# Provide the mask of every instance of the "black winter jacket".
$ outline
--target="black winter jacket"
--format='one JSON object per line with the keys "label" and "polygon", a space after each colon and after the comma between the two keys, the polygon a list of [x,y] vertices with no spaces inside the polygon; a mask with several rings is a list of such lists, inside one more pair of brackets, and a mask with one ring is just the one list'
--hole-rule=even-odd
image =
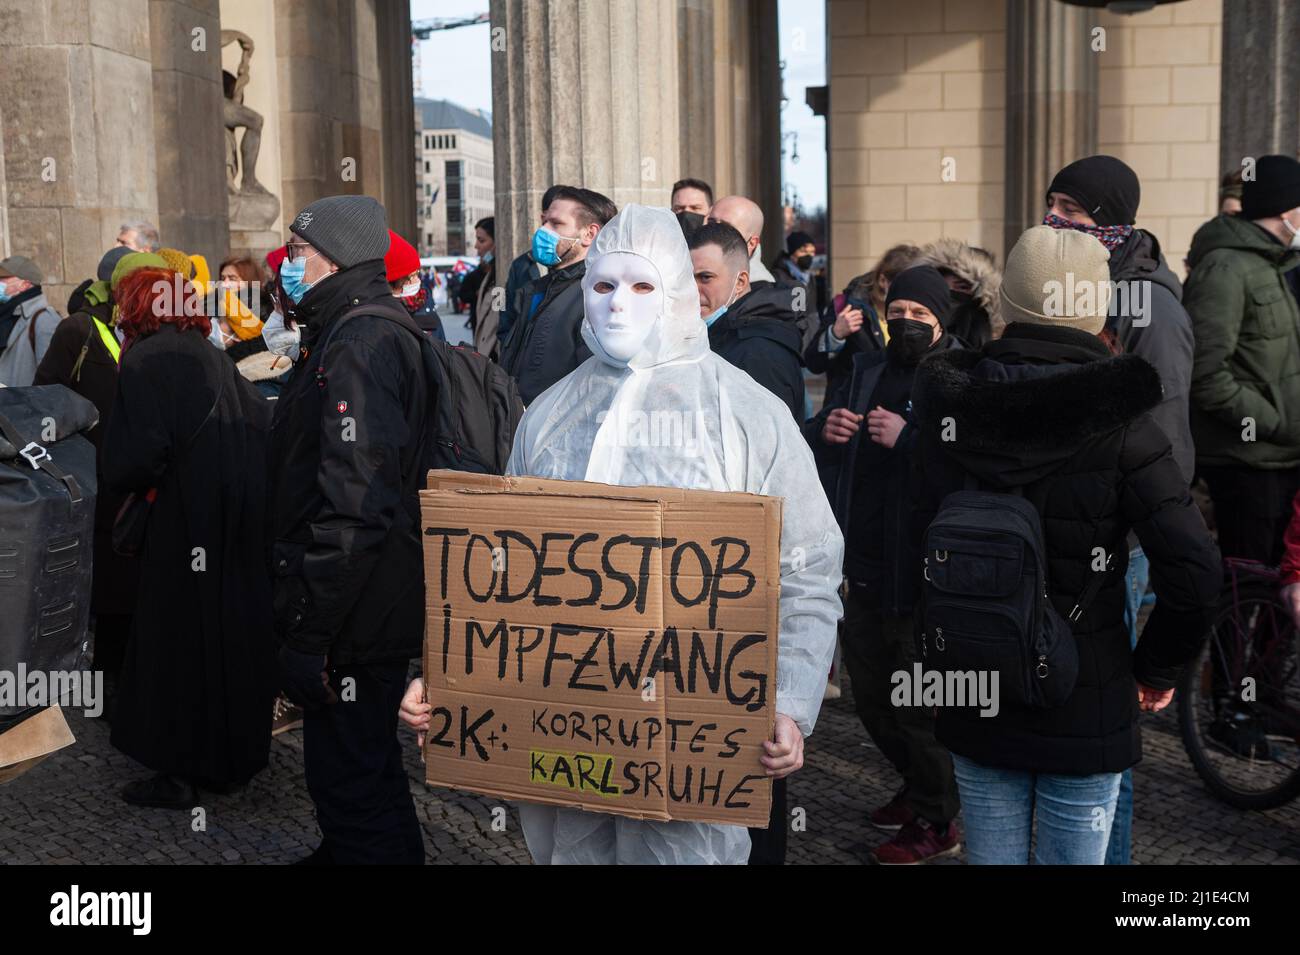
{"label": "black winter jacket", "polygon": [[[845,408],[864,416],[875,406],[872,397],[887,366],[887,351],[854,354],[851,375],[841,377],[826,398],[822,410],[803,425],[803,433],[812,450],[822,485],[845,539],[846,566],[853,564],[853,556],[863,543],[852,538],[849,532],[857,482],[858,457],[864,442],[869,441],[864,420],[853,437],[846,444],[827,444],[821,436],[827,417],[837,408]],[[914,532],[910,487],[913,447],[917,432],[914,415],[904,413],[907,424],[885,457],[889,463],[886,472],[877,476],[885,498],[884,542],[880,550],[886,557],[883,568],[884,580],[872,581],[882,596],[881,610],[896,616],[910,614],[916,599],[919,581],[914,570],[920,563],[920,539]],[[960,347],[959,340],[946,335],[929,354],[938,354]]]}
{"label": "black winter jacket", "polygon": [[303,326],[303,351],[276,404],[271,447],[271,483],[275,628],[278,639],[303,652],[327,653],[331,664],[404,660],[420,654],[424,624],[423,563],[417,490],[424,486],[426,415],[431,413],[421,353],[422,339],[387,319],[357,314],[331,335],[340,315],[358,304],[392,299],[380,259],[345,269],[310,289],[290,315]]}
{"label": "black winter jacket", "polygon": [[[1078,644],[1079,676],[1074,692],[1062,706],[1048,710],[1020,708],[1004,703],[996,717],[982,717],[975,709],[940,708],[936,735],[950,750],[986,765],[1024,771],[1078,775],[1123,771],[1142,757],[1135,679],[1158,690],[1173,687],[1180,667],[1196,655],[1211,622],[1221,582],[1220,555],[1189,495],[1168,440],[1149,413],[1161,400],[1159,374],[1137,355],[1110,357],[1098,340],[1079,331],[1015,324],[981,352],[953,351],[923,363],[912,393],[920,435],[916,443],[918,535],[946,494],[965,487],[965,474],[973,475],[983,490],[1001,491],[1020,486],[1043,518],[1049,593],[1057,610],[1066,617],[1091,575],[1094,547],[1118,551],[1113,568],[1089,608],[1072,628]],[[1157,602],[1134,652],[1124,621],[1127,550],[1123,541],[1133,528],[1149,560]]]}
{"label": "black winter jacket", "polygon": [[1175,459],[1189,484],[1195,470],[1195,454],[1189,419],[1189,398],[1194,346],[1191,319],[1181,305],[1182,285],[1167,266],[1155,236],[1139,229],[1112,254],[1109,265],[1111,278],[1116,285],[1107,324],[1115,333],[1125,351],[1143,357],[1158,371],[1163,390],[1163,399],[1150,413],[1170,439]]}
{"label": "black winter jacket", "polygon": [[784,402],[790,409],[796,423],[803,423],[805,410],[805,392],[800,353],[802,344],[799,330],[789,307],[789,290],[765,284],[734,302],[727,311],[709,327],[709,340],[712,351],[748,374]]}
{"label": "black winter jacket", "polygon": [[[592,354],[581,337],[584,307],[581,281],[587,265],[584,259],[529,282],[520,289],[515,302],[516,317],[501,350],[501,365],[516,380],[521,398],[526,405],[532,403],[541,393],[574,370]],[[541,296],[535,308],[532,303],[536,296]]]}

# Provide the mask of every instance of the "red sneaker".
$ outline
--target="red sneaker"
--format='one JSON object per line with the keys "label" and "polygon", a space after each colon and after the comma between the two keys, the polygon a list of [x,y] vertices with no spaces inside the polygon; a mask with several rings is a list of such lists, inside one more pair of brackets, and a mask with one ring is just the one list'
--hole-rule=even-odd
{"label": "red sneaker", "polygon": [[940,858],[957,854],[961,848],[955,823],[951,821],[942,827],[937,827],[920,817],[915,817],[912,821],[902,827],[893,839],[871,851],[874,862],[883,865],[912,865],[925,863]]}
{"label": "red sneaker", "polygon": [[902,790],[891,799],[888,804],[871,812],[869,816],[870,823],[876,828],[887,831],[897,831],[914,820],[915,816],[912,810],[905,805],[902,799]]}

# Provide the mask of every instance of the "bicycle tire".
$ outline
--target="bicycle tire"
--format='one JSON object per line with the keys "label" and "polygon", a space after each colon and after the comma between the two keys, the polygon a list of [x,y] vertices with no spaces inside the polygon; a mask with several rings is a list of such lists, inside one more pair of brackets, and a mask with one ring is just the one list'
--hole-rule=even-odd
{"label": "bicycle tire", "polygon": [[[1234,808],[1253,811],[1262,811],[1280,807],[1300,796],[1300,765],[1275,787],[1257,792],[1247,793],[1233,787],[1223,779],[1208,756],[1198,726],[1196,708],[1192,702],[1200,698],[1200,689],[1202,649],[1194,660],[1184,667],[1177,681],[1179,724],[1184,747],[1196,773],[1215,797]],[[1277,584],[1264,580],[1238,580],[1236,587],[1238,603],[1256,600],[1273,603],[1282,614],[1288,613],[1277,600]],[[1221,622],[1233,613],[1233,589],[1230,581],[1222,591],[1211,632],[1218,628]]]}

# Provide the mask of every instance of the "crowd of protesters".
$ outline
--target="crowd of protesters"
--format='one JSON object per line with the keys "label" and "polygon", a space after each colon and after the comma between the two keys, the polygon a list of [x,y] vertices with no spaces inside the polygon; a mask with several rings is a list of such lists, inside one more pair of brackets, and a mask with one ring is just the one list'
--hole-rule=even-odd
{"label": "crowd of protesters", "polygon": [[[616,205],[590,188],[557,184],[544,192],[529,250],[497,266],[493,218],[474,225],[479,265],[458,286],[477,350],[505,370],[525,406],[507,473],[761,492],[787,499],[782,543],[825,563],[822,586],[783,559],[777,726],[763,761],[775,783],[768,830],[622,820],[522,805],[526,836],[537,861],[782,862],[786,842],[785,776],[798,769],[827,684],[836,631],[862,726],[899,775],[898,793],[869,819],[891,837],[872,852],[880,864],[915,864],[965,851],[970,863],[1027,863],[1084,863],[1128,863],[1141,715],[1169,705],[1178,671],[1199,652],[1219,595],[1222,555],[1282,565],[1288,600],[1300,607],[1300,161],[1262,156],[1248,177],[1224,177],[1221,213],[1196,231],[1180,283],[1151,232],[1138,228],[1138,176],[1118,158],[1091,155],[1059,169],[1045,194],[1043,222],[1020,235],[1001,267],[991,253],[950,237],[899,245],[833,295],[815,265],[817,239],[797,229],[765,263],[762,209],[746,196],[719,197],[699,178],[676,183],[670,211]],[[0,385],[64,385],[95,404],[98,474],[92,603],[95,663],[113,684],[112,743],[154,773],[122,790],[129,804],[188,809],[200,790],[231,792],[266,766],[272,733],[302,723],[306,779],[323,837],[308,863],[423,861],[423,841],[401,756],[398,720],[425,730],[431,707],[407,671],[421,650],[425,611],[418,500],[438,401],[429,358],[445,336],[414,247],[387,227],[385,209],[367,196],[328,196],[293,218],[288,243],[261,259],[232,255],[212,274],[203,257],[167,247],[149,223],[129,222],[60,315],[43,294],[41,267],[19,254],[0,263]],[[1005,705],[993,719],[967,708],[896,705],[891,677],[917,663],[924,532],[951,492],[975,487],[1021,496],[1042,518],[1049,601],[1070,619],[1079,677],[1064,702],[1046,709]],[[717,453],[688,461],[658,447],[603,460],[593,434],[636,375],[643,406],[707,408]],[[1232,720],[1211,731],[1227,747],[1250,752],[1249,727]],[[1218,544],[1189,490],[1205,481]],[[825,374],[825,402],[813,413],[806,380]],[[1139,607],[1149,587],[1155,605],[1139,627]]]}

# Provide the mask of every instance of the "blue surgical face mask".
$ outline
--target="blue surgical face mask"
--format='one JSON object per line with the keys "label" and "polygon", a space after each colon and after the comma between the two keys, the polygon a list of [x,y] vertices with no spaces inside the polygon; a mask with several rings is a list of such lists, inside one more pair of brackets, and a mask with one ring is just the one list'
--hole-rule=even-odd
{"label": "blue surgical face mask", "polygon": [[280,269],[280,283],[285,293],[295,304],[299,303],[305,294],[316,283],[305,283],[303,279],[305,272],[306,261],[313,256],[306,256],[295,260],[285,259],[282,263]]}
{"label": "blue surgical face mask", "polygon": [[9,293],[6,286],[2,283],[0,283],[0,304],[7,303],[12,297]]}
{"label": "blue surgical face mask", "polygon": [[532,242],[532,252],[534,260],[543,265],[550,267],[560,262],[561,257],[558,253],[558,246],[561,241],[575,242],[579,236],[570,237],[562,236],[546,226],[541,226],[535,231]]}
{"label": "blue surgical face mask", "polygon": [[729,307],[734,301],[738,288],[733,287],[733,292],[727,303],[717,309],[704,318],[706,327],[710,327],[728,311]]}

